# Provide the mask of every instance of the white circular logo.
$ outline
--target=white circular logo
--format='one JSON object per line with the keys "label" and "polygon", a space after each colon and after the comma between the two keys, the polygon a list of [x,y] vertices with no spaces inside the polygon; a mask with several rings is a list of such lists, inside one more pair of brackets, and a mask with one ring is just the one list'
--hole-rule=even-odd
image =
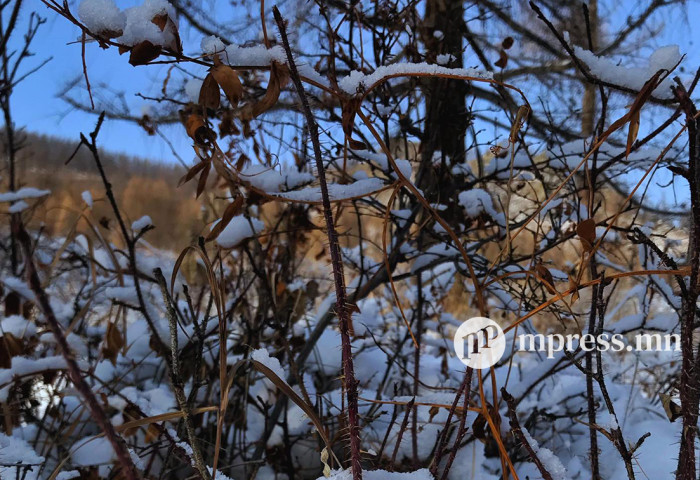
{"label": "white circular logo", "polygon": [[454,335],[454,346],[457,357],[466,365],[475,369],[483,369],[491,367],[499,361],[505,352],[506,342],[504,332],[498,324],[486,317],[473,317],[461,324]]}

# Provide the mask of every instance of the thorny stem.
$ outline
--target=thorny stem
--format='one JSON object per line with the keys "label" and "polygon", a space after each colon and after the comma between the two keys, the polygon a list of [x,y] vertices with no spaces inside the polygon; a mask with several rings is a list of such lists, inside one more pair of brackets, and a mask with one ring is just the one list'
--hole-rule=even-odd
{"label": "thorny stem", "polygon": [[681,403],[681,412],[683,424],[676,475],[676,480],[696,480],[695,440],[697,433],[699,390],[699,384],[697,359],[693,350],[693,331],[696,318],[696,306],[699,294],[698,283],[700,268],[700,132],[697,117],[697,111],[681,83],[677,80],[679,86],[674,88],[674,93],[686,115],[686,123],[688,130],[689,143],[688,180],[690,189],[691,209],[690,239],[688,245],[688,259],[690,266],[690,281],[687,287],[687,292],[682,299],[681,320],[681,345],[682,361],[679,392]]}
{"label": "thorny stem", "polygon": [[525,435],[518,420],[516,410],[514,398],[506,390],[504,386],[501,390],[502,398],[507,402],[507,413],[510,423],[511,430],[528,453],[529,457],[538,469],[544,480],[554,480],[551,474],[546,468]]}
{"label": "thorny stem", "polygon": [[[461,390],[464,398],[463,409],[456,435],[454,443],[442,474],[442,480],[447,478],[463,439],[468,429],[466,425],[466,421],[471,393],[471,386],[473,375],[473,367],[467,367],[464,378]],[[455,407],[461,395],[457,394],[450,413],[454,412]]]}
{"label": "thorny stem", "polygon": [[84,399],[86,406],[92,417],[104,433],[115,452],[124,477],[128,480],[138,480],[140,476],[135,466],[124,441],[117,433],[102,407],[99,403],[90,387],[82,376],[79,366],[69,346],[65,336],[52,308],[48,296],[43,288],[32,258],[32,250],[31,239],[18,218],[14,218],[12,229],[23,251],[25,258],[25,266],[30,288],[34,293],[39,306],[66,362],[69,376],[76,389]]}
{"label": "thorny stem", "polygon": [[[594,426],[597,422],[596,408],[597,409],[594,387],[594,368],[594,357],[591,351],[585,352],[585,368],[588,373],[586,379],[587,417],[588,415],[590,449],[589,453],[591,469],[591,476],[592,480],[600,480],[599,452],[597,431]],[[588,335],[595,335],[596,319],[596,300],[598,296],[598,289],[602,287],[595,284],[592,288],[592,296],[588,327]],[[590,272],[593,279],[598,278],[597,269],[597,262],[594,254],[592,254],[589,263]]]}
{"label": "thorny stem", "polygon": [[[466,388],[468,390],[467,399],[470,395],[470,391],[472,370],[469,366],[465,373],[462,383],[457,391],[451,407],[448,412],[447,418],[445,422],[445,426],[439,436],[435,450],[435,455],[430,467],[430,471],[434,478],[437,478],[438,468],[443,456],[450,431],[450,426],[452,422],[452,419],[457,409],[460,397]],[[464,411],[462,415],[466,415],[466,411]]]}
{"label": "thorny stem", "polygon": [[322,156],[318,128],[307,99],[291,50],[287,36],[285,23],[277,7],[273,7],[273,12],[287,57],[292,80],[299,96],[312,142],[321,191],[323,211],[325,219],[336,293],[336,313],[339,319],[342,346],[343,372],[346,390],[347,401],[351,464],[353,480],[362,480],[362,469],[360,461],[360,449],[357,382],[354,372],[350,337],[349,335],[350,313],[347,307],[343,266],[338,237],[334,224]]}

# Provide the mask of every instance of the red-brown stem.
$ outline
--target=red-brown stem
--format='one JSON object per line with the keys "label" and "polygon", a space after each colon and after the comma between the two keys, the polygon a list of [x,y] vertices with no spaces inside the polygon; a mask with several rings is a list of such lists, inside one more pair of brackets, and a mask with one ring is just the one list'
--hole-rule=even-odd
{"label": "red-brown stem", "polygon": [[350,337],[349,333],[350,315],[347,305],[347,300],[342,261],[337,231],[335,229],[324,168],[317,124],[310,108],[288,41],[285,23],[278,9],[273,6],[273,12],[287,57],[290,75],[299,96],[312,143],[321,190],[323,212],[325,220],[336,293],[336,313],[339,319],[342,347],[342,355],[343,371],[347,401],[348,421],[352,475],[354,480],[362,480],[362,470],[360,460],[360,450],[357,381],[354,372]]}
{"label": "red-brown stem", "polygon": [[529,457],[538,469],[541,475],[544,480],[553,480],[552,476],[538,456],[533,447],[529,442],[522,429],[518,420],[515,408],[515,399],[506,391],[505,387],[501,389],[502,397],[507,402],[507,413],[510,423],[511,429],[517,438],[528,453]]}
{"label": "red-brown stem", "polygon": [[36,296],[36,300],[40,308],[66,362],[69,376],[76,389],[83,398],[91,415],[113,447],[125,478],[129,480],[136,480],[140,477],[123,440],[116,432],[90,387],[82,376],[76,360],[67,342],[66,338],[50,304],[49,298],[43,288],[33,261],[31,240],[20,220],[14,217],[12,224],[12,229],[21,247],[25,257],[25,266],[30,288]]}
{"label": "red-brown stem", "polygon": [[697,361],[693,348],[693,332],[696,319],[696,306],[699,294],[698,283],[700,271],[700,196],[698,191],[700,184],[700,131],[697,118],[697,111],[679,80],[678,85],[674,90],[675,95],[686,114],[689,142],[689,152],[688,179],[690,188],[691,208],[691,222],[688,259],[691,268],[689,282],[686,293],[682,299],[681,320],[681,348],[682,358],[679,393],[681,402],[681,412],[683,424],[676,475],[676,480],[696,480],[696,463],[695,442],[698,418],[698,402],[700,395],[698,391],[699,377]]}

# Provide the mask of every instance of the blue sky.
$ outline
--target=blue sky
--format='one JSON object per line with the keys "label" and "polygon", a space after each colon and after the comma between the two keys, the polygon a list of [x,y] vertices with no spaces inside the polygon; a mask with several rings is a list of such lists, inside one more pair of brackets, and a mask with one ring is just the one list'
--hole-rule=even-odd
{"label": "blue sky", "polygon": [[[49,56],[54,57],[48,64],[17,87],[12,98],[13,114],[17,126],[25,126],[29,131],[43,133],[77,140],[80,132],[90,132],[94,127],[97,116],[74,110],[56,95],[70,82],[78,76],[83,86],[81,51],[80,43],[74,43],[79,37],[79,29],[43,6],[39,0],[29,0],[23,8],[23,15],[27,16],[35,5],[39,5],[38,11],[47,21],[40,29],[32,49],[36,56],[26,61],[25,68],[29,69]],[[148,103],[135,96],[136,91],[146,94],[157,92],[168,68],[162,66],[132,67],[128,62],[128,55],[120,57],[115,49],[102,50],[95,44],[89,44],[86,49],[86,62],[94,95],[100,95],[99,83],[111,83],[115,89],[122,89],[127,92],[126,99],[133,113],[139,113],[141,106]],[[140,128],[128,122],[109,120],[100,134],[99,143],[107,149],[170,162],[173,156],[169,147],[157,137],[150,137]],[[192,157],[190,143],[179,125],[163,126],[163,131],[174,144],[186,161]],[[141,2],[129,1],[118,1],[119,6],[129,6]]]}
{"label": "blue sky", "polygon": [[[23,8],[24,18],[35,6],[47,20],[40,30],[32,48],[37,56],[27,61],[25,68],[30,68],[49,56],[53,57],[52,61],[19,86],[13,94],[13,112],[17,126],[26,126],[29,131],[44,133],[77,140],[79,132],[92,131],[96,117],[87,113],[76,111],[56,96],[70,81],[79,78],[83,83],[79,30],[64,19],[45,8],[39,0],[28,0]],[[103,51],[95,44],[88,44],[86,58],[88,71],[95,96],[105,95],[104,90],[98,87],[102,83],[111,84],[113,89],[126,91],[125,99],[132,113],[138,114],[147,102],[135,96],[137,92],[157,95],[167,70],[165,66],[131,67],[126,56],[120,57],[115,49]],[[169,147],[159,137],[150,137],[140,128],[128,122],[110,120],[100,135],[100,144],[107,149],[165,161],[173,161],[174,157]],[[685,64],[691,71],[699,65],[700,55],[694,53],[697,46],[693,39],[698,38],[699,28],[687,20],[700,17],[700,2],[692,1],[668,11],[660,16],[657,22],[664,32],[653,42],[657,46],[676,43],[680,45],[682,53],[688,54]],[[187,162],[192,156],[190,144],[181,126],[173,125],[160,128]],[[612,30],[629,15],[633,16],[645,6],[629,0],[615,5],[614,11],[602,12],[604,18],[610,19]],[[197,48],[201,39],[201,35],[181,30],[186,52]],[[123,8],[142,2],[134,0],[118,0],[117,4]],[[241,43],[252,38],[247,31],[234,39]],[[77,9],[77,2],[71,2],[72,9]],[[207,0],[215,9],[215,0]]]}

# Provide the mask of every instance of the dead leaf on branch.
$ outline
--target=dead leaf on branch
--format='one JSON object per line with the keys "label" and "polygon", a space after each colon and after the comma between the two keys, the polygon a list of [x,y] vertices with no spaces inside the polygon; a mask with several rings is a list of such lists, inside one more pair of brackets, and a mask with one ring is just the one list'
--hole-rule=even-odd
{"label": "dead leaf on branch", "polygon": [[570,275],[569,276],[569,290],[572,290],[571,296],[571,300],[572,306],[580,297],[578,290],[578,284],[575,278]]}
{"label": "dead leaf on branch", "polygon": [[342,108],[342,127],[347,141],[351,149],[358,150],[362,150],[366,149],[366,145],[362,142],[352,138],[352,135],[355,117],[361,105],[361,98],[357,97],[351,97],[343,101]]}
{"label": "dead leaf on branch", "polygon": [[499,60],[498,60],[493,64],[496,66],[500,68],[505,68],[507,65],[509,57],[505,51],[505,50],[501,49],[499,52]]}
{"label": "dead leaf on branch", "polygon": [[592,251],[596,239],[596,235],[595,231],[596,227],[596,223],[594,219],[586,219],[578,224],[576,228],[577,234],[585,251],[588,252]]}
{"label": "dead leaf on branch", "polygon": [[156,59],[160,55],[162,50],[160,46],[154,45],[151,41],[145,40],[134,46],[131,50],[129,62],[132,66],[144,65]]}
{"label": "dead leaf on branch", "polygon": [[230,67],[226,65],[220,64],[213,67],[210,71],[210,73],[221,88],[229,101],[232,108],[235,108],[238,104],[243,94],[243,88],[237,73]]}
{"label": "dead leaf on branch", "polygon": [[557,294],[556,289],[552,286],[554,285],[554,281],[553,277],[551,273],[542,263],[539,262],[534,266],[538,276],[543,280],[543,284],[548,292],[551,294]]}
{"label": "dead leaf on branch", "polygon": [[243,196],[238,196],[235,200],[228,205],[223,214],[221,219],[214,227],[204,240],[207,242],[215,240],[231,221],[235,215],[237,215],[241,211],[244,201]]}
{"label": "dead leaf on branch", "polygon": [[110,361],[114,365],[116,365],[116,360],[119,352],[125,344],[124,339],[115,322],[112,322],[108,324],[102,351],[104,358]]}
{"label": "dead leaf on branch", "polygon": [[163,32],[167,31],[171,33],[173,38],[167,46],[169,49],[178,54],[182,54],[182,45],[176,23],[170,17],[166,12],[153,17],[151,21],[154,24]]}
{"label": "dead leaf on branch", "polygon": [[246,106],[242,114],[242,120],[249,120],[256,117],[272,108],[277,102],[281,93],[281,89],[285,86],[289,79],[287,66],[273,62],[270,71],[270,76],[265,94],[260,100],[252,104]]}
{"label": "dead leaf on branch", "polygon": [[626,147],[626,159],[629,155],[636,139],[640,125],[640,113],[643,106],[651,97],[652,93],[659,85],[662,80],[662,76],[667,71],[663,70],[659,70],[645,83],[632,104],[628,112],[610,126],[602,136],[606,137],[616,130],[620,128],[626,123],[630,122]]}
{"label": "dead leaf on branch", "polygon": [[204,160],[191,167],[188,171],[178,182],[178,187],[188,182],[193,178],[206,167],[209,162]]}
{"label": "dead leaf on branch", "polygon": [[197,145],[205,145],[213,141],[216,137],[215,133],[206,123],[202,115],[195,113],[188,116],[185,121],[185,125],[188,136],[194,140]]}
{"label": "dead leaf on branch", "polygon": [[198,104],[206,109],[217,110],[220,105],[220,94],[219,87],[212,73],[209,73],[205,78],[200,89]]}
{"label": "dead leaf on branch", "polygon": [[19,339],[10,333],[6,332],[0,338],[0,368],[7,369],[11,368],[12,360],[13,357],[21,355],[24,353],[24,347],[22,339]]}
{"label": "dead leaf on branch", "polygon": [[196,198],[199,198],[203,192],[205,188],[209,173],[211,169],[211,162],[207,162],[205,167],[202,171],[198,181],[198,184],[196,192]]}

